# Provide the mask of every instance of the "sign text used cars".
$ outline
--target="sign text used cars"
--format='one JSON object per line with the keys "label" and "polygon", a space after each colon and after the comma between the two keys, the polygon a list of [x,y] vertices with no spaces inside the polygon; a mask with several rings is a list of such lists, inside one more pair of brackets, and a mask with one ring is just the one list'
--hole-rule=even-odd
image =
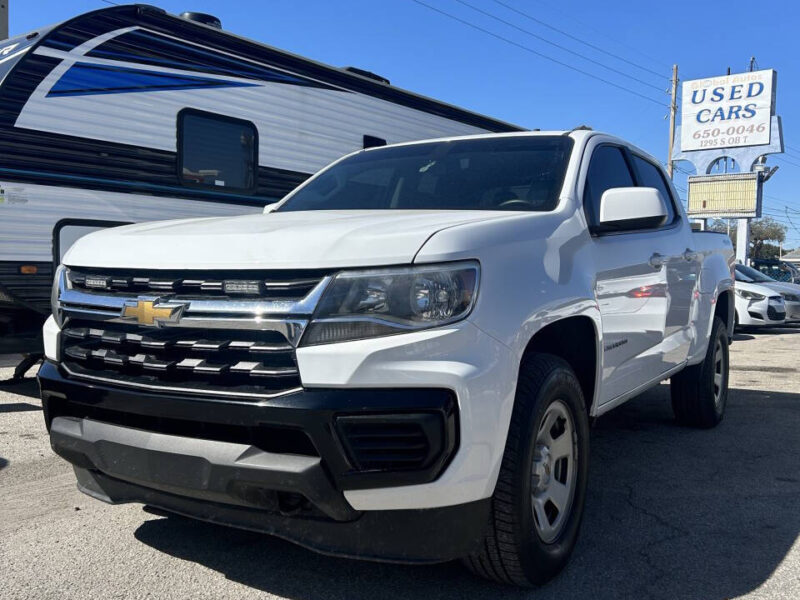
{"label": "sign text used cars", "polygon": [[756,71],[703,79],[684,81],[682,89],[681,151],[687,151],[770,144],[770,117],[774,114],[775,70]]}

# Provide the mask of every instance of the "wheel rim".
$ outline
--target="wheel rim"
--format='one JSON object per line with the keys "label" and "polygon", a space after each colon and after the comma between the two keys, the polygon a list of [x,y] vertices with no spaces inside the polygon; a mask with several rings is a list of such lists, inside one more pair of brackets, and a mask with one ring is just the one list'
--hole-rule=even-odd
{"label": "wheel rim", "polygon": [[719,407],[722,399],[724,389],[725,367],[725,358],[721,340],[717,339],[715,344],[714,357],[714,401],[716,406]]}
{"label": "wheel rim", "polygon": [[549,543],[556,539],[563,529],[568,519],[573,501],[577,476],[577,447],[575,441],[575,426],[570,410],[562,400],[554,400],[546,410],[537,433],[531,472],[531,503],[534,522],[537,533],[544,543]]}

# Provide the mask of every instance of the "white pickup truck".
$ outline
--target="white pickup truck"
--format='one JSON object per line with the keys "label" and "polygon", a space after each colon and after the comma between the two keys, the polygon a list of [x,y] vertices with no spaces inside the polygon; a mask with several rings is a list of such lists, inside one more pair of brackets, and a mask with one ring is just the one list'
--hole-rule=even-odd
{"label": "white pickup truck", "polygon": [[586,497],[590,420],[668,378],[677,422],[710,429],[722,419],[727,397],[729,335],[733,326],[733,252],[727,236],[692,232],[675,191],[656,160],[626,142],[598,132],[579,130],[454,138],[369,149],[337,160],[262,215],[139,224],[89,234],[74,245],[57,271],[51,317],[44,328],[46,356],[39,379],[53,450],[73,464],[81,491],[109,503],[140,502],[155,510],[266,532],[325,553],[389,561],[432,562],[462,558],[474,572],[500,581],[529,586],[549,580],[565,565],[576,542]]}

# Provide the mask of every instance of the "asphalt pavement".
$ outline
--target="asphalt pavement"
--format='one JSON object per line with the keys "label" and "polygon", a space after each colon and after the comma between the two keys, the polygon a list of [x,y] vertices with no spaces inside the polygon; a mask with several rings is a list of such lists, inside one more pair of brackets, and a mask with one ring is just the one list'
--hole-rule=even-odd
{"label": "asphalt pavement", "polygon": [[[713,431],[698,431],[674,425],[664,384],[597,420],[592,430],[589,492],[581,537],[570,565],[556,580],[537,590],[522,591],[477,580],[457,563],[417,567],[377,564],[321,556],[278,539],[175,517],[165,518],[148,514],[138,505],[109,506],[78,493],[70,467],[50,451],[32,370],[22,383],[0,385],[0,598],[287,598],[295,600],[426,598],[549,598],[722,599],[734,598],[795,599],[800,597],[800,329],[738,334],[732,348],[731,392],[725,421]],[[11,376],[14,357],[0,356],[0,381]]]}

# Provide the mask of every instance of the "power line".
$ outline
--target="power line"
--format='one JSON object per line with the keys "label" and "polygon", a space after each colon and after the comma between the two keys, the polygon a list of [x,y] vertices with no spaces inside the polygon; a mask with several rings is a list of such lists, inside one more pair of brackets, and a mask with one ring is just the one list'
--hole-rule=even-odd
{"label": "power line", "polygon": [[492,0],[496,3],[515,13],[569,38],[590,48],[607,55],[615,59],[628,64],[641,70],[656,76],[662,79],[666,79],[663,73],[660,73],[621,56],[606,50],[601,47],[597,46],[552,25],[542,20],[499,0]]}
{"label": "power line", "polygon": [[535,38],[561,50],[613,72],[623,76],[658,91],[663,91],[662,88],[615,68],[598,61],[539,35],[529,30],[516,25],[493,14],[471,4],[465,0],[457,0],[455,1],[477,12]]}
{"label": "power line", "polygon": [[420,0],[411,0],[414,2],[431,10],[478,31],[507,43],[559,65],[616,88],[624,91],[658,105],[663,108],[667,108],[668,105],[660,101],[631,89],[559,60],[536,50],[528,46],[524,45],[470,22],[450,13],[430,5]]}
{"label": "power line", "polygon": [[653,63],[668,68],[671,66],[659,58],[643,53],[641,49],[622,42],[618,39],[612,37],[605,32],[601,30],[575,18],[573,14],[567,12],[559,8],[552,3],[538,1],[538,3],[547,5],[573,22],[580,25],[592,31],[622,47],[637,53],[640,56],[649,60]]}
{"label": "power line", "polygon": [[800,159],[800,150],[799,150],[787,145],[784,145],[784,153],[785,153],[793,158],[798,159]]}
{"label": "power line", "polygon": [[780,161],[787,165],[788,165],[800,168],[800,163],[796,163],[784,157],[779,156],[777,155],[773,155],[775,159]]}
{"label": "power line", "polygon": [[764,198],[767,199],[783,204],[788,204],[799,201],[797,200],[799,199],[788,200],[781,198],[771,194],[764,194]]}
{"label": "power line", "polygon": [[657,86],[625,72],[610,66],[560,44],[552,41],[531,31],[495,15],[490,12],[475,6],[464,0],[457,0],[455,1],[477,12],[535,38],[554,47],[592,63],[631,80],[658,91],[664,91],[661,87]]}
{"label": "power line", "polygon": [[784,146],[784,153],[792,157],[800,157],[800,152],[798,151],[793,150],[788,147]]}

